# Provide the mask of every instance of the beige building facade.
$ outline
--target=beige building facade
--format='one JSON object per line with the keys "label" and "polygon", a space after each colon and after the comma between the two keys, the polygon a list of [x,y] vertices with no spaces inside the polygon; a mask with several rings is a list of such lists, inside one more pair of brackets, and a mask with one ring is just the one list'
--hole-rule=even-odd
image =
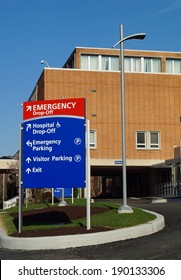
{"label": "beige building facade", "polygon": [[[133,50],[124,50],[125,70],[125,100],[126,122],[126,142],[127,188],[128,196],[148,196],[155,195],[155,189],[158,184],[180,180],[180,149],[181,127],[181,53]],[[122,153],[121,130],[121,98],[120,91],[119,50],[111,49],[76,47],[62,68],[54,68],[48,67],[44,69],[29,100],[41,100],[86,97],[86,117],[90,122],[91,173],[92,197],[122,197]]]}

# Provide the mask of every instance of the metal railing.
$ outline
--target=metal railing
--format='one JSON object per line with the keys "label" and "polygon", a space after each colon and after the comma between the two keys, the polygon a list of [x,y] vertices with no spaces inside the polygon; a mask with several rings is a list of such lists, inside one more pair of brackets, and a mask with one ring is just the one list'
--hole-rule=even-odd
{"label": "metal railing", "polygon": [[167,198],[170,197],[181,197],[181,181],[179,181],[181,180],[177,181],[161,183],[156,186],[155,193],[156,196],[161,197]]}

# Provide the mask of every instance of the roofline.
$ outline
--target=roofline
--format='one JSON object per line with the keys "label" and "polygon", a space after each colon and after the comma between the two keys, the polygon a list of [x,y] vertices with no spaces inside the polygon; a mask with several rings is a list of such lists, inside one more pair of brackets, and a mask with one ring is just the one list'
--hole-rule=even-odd
{"label": "roofline", "polygon": [[[87,69],[71,68],[55,67],[48,67],[44,69],[48,71],[50,70],[67,71],[73,71],[80,72],[78,71],[87,72],[95,72],[99,73],[102,72],[107,73],[107,74],[111,72],[112,73],[120,73],[120,71],[119,70],[113,71],[103,70],[99,70],[91,69],[93,70]],[[151,75],[168,75],[175,76],[179,75],[180,76],[181,74],[175,73],[177,74],[162,72],[154,72],[156,73],[152,72],[125,72],[125,74],[134,74]],[[29,100],[30,102],[30,97]]]}
{"label": "roofline", "polygon": [[[162,53],[172,53],[177,54],[175,53],[181,54],[181,52],[168,51],[164,51],[150,50],[146,50],[140,49],[142,50],[134,49],[123,49],[126,51],[133,51],[137,52],[135,51],[143,52],[147,52]],[[85,47],[77,46],[71,54],[72,55],[75,51],[77,49],[87,49],[91,50],[89,49],[98,50],[117,50],[112,48],[111,47],[109,48],[103,48],[89,47]],[[116,49],[118,50],[120,49]]]}

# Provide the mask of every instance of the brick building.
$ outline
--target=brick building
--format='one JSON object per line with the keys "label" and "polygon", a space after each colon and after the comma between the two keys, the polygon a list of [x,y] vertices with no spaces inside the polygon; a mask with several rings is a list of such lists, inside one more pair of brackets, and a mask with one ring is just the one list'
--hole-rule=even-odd
{"label": "brick building", "polygon": [[[159,183],[170,182],[180,180],[180,149],[181,127],[180,119],[181,113],[181,53],[131,50],[125,50],[125,92],[126,128],[127,188],[128,196],[146,196],[155,194],[155,188]],[[92,196],[101,197],[118,197],[122,195],[122,164],[121,119],[120,79],[119,62],[119,49],[86,48],[76,47],[62,68],[54,68],[48,67],[44,69],[31,95],[29,100],[38,100],[85,97],[86,101],[86,118],[90,120],[91,171]]]}

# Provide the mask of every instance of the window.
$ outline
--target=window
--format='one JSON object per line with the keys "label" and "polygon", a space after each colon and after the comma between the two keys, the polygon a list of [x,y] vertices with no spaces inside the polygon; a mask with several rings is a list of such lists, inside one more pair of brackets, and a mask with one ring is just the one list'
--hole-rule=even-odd
{"label": "window", "polygon": [[[114,71],[119,71],[119,56],[97,55],[90,55],[82,54],[80,58],[80,68],[82,69],[93,70]],[[125,72],[152,72],[157,73],[161,72],[161,60],[160,58],[138,57],[124,57],[124,64]],[[175,73],[181,73],[181,60],[178,60],[174,62],[174,69]],[[167,62],[168,66],[167,66],[169,73],[173,73],[170,71],[173,71],[170,65],[172,65],[173,64],[172,60],[171,60]]]}
{"label": "window", "polygon": [[153,58],[152,61],[152,72],[159,72],[157,73],[161,72],[161,59],[159,58]]}
{"label": "window", "polygon": [[90,130],[90,148],[96,148],[97,147],[96,138],[97,135],[96,130]]}
{"label": "window", "polygon": [[174,73],[176,73],[180,74],[181,72],[181,60],[175,60],[174,63]]}
{"label": "window", "polygon": [[88,66],[88,56],[86,55],[81,55],[81,69],[89,69]]}
{"label": "window", "polygon": [[126,57],[124,58],[125,66],[125,71],[130,72],[153,72],[157,73],[161,72],[161,60],[160,58],[156,58],[138,57]]}
{"label": "window", "polygon": [[111,70],[114,71],[118,71],[119,69],[119,57],[116,57],[112,56],[111,58],[110,56],[111,64]]}
{"label": "window", "polygon": [[110,69],[109,64],[109,57],[107,56],[102,56],[102,65],[101,69],[104,70],[109,70]]}
{"label": "window", "polygon": [[144,58],[144,72],[161,72],[161,59],[159,58]]}
{"label": "window", "polygon": [[150,132],[150,148],[153,149],[159,149],[159,133],[157,132]]}
{"label": "window", "polygon": [[136,134],[136,148],[139,149],[159,149],[160,147],[160,133],[157,131],[137,131]]}
{"label": "window", "polygon": [[81,55],[81,69],[97,70],[99,69],[99,60],[97,54],[96,56],[92,55]]}
{"label": "window", "polygon": [[109,56],[102,56],[101,59],[102,63],[101,68],[101,70],[103,70],[118,71],[119,69],[119,57]]}
{"label": "window", "polygon": [[141,58],[139,57],[125,57],[124,60],[125,71],[130,72],[141,72]]}
{"label": "window", "polygon": [[173,73],[173,63],[171,59],[166,59],[166,72],[169,73]]}
{"label": "window", "polygon": [[144,72],[151,72],[151,59],[147,58],[145,58],[144,61]]}
{"label": "window", "polygon": [[141,58],[137,58],[139,57],[135,58],[137,57],[133,58],[132,59],[132,71],[135,72],[140,72],[141,70]]}
{"label": "window", "polygon": [[131,58],[127,57],[125,57],[124,60],[124,68],[125,72],[130,72],[131,70]]}
{"label": "window", "polygon": [[89,56],[90,62],[90,68],[88,69],[93,70],[98,70],[99,69],[99,65],[98,56]]}
{"label": "window", "polygon": [[166,59],[166,72],[168,73],[177,74],[181,74],[181,60],[179,59]]}
{"label": "window", "polygon": [[146,148],[146,132],[137,132],[137,148],[144,149]]}
{"label": "window", "polygon": [[91,55],[81,55],[80,62],[80,67],[81,69],[96,70],[101,70],[118,71],[119,69],[119,57],[117,56]]}

